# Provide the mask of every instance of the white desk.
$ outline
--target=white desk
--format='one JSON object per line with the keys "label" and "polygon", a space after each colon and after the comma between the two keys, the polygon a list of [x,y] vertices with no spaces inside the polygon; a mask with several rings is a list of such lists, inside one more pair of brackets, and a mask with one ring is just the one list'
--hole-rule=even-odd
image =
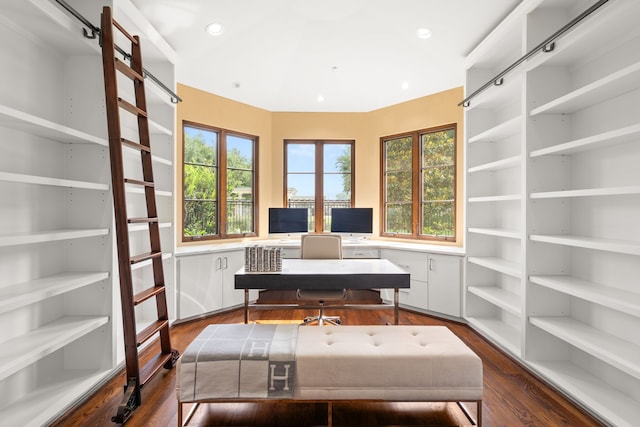
{"label": "white desk", "polygon": [[[398,325],[398,288],[410,288],[410,275],[388,260],[384,259],[352,259],[330,260],[295,259],[284,259],[281,272],[245,272],[244,267],[235,274],[235,289],[244,289],[244,311],[245,323],[248,322],[248,307],[270,308],[301,307],[297,304],[281,304],[275,305],[249,304],[249,289],[270,289],[285,290],[308,289],[371,289],[394,288],[394,323]],[[362,305],[344,304],[333,308],[374,308],[387,307],[390,305]],[[306,306],[304,308],[316,308]]]}

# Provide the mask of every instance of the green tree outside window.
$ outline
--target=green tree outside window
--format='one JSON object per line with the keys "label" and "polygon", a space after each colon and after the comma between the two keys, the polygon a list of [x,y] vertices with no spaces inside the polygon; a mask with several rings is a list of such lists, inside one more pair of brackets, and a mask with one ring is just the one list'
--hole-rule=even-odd
{"label": "green tree outside window", "polygon": [[[255,165],[257,138],[199,125],[185,123],[183,127],[184,140],[183,189],[183,238],[187,240],[231,237],[239,235],[255,234],[255,196],[256,192]],[[226,159],[226,164],[220,165],[220,158]],[[223,200],[219,199],[218,194],[223,194]],[[219,213],[224,207],[224,214]]]}
{"label": "green tree outside window", "polygon": [[449,125],[441,127],[394,136],[381,138],[382,171],[383,225],[382,235],[415,238],[440,239],[455,240],[456,144],[456,125]]}

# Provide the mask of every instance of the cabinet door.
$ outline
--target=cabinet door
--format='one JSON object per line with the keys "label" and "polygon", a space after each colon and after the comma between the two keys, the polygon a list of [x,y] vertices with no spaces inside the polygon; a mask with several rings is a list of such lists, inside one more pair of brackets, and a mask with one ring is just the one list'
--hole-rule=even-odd
{"label": "cabinet door", "polygon": [[442,255],[429,255],[428,264],[428,310],[457,317],[461,316],[461,282],[460,278],[461,264],[461,257]]}
{"label": "cabinet door", "polygon": [[416,280],[410,280],[410,289],[399,289],[399,303],[406,306],[409,306],[426,310],[428,307],[428,286],[427,282]]}
{"label": "cabinet door", "polygon": [[235,251],[231,252],[226,252],[223,254],[219,254],[218,258],[216,261],[216,268],[220,270],[221,274],[223,298],[222,296],[223,307],[226,308],[238,305],[243,304],[244,300],[244,291],[241,289],[235,289],[235,274],[244,264],[244,251]]}
{"label": "cabinet door", "polygon": [[182,257],[178,259],[179,277],[179,318],[184,319],[190,317],[199,315],[222,308],[223,299],[223,295],[221,283],[222,277],[222,270],[217,267],[219,258],[219,254],[207,254],[202,255]]}

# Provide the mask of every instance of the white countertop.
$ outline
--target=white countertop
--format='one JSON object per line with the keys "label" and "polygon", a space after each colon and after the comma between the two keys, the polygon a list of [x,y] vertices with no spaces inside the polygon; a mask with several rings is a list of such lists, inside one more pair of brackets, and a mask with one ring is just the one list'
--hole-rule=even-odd
{"label": "white countertop", "polygon": [[[276,247],[296,249],[300,247],[300,240],[262,239],[256,239],[254,240],[249,240],[229,242],[214,242],[205,244],[184,246],[177,246],[175,254],[176,257],[238,250],[244,250],[245,247],[254,245],[268,247]],[[409,251],[461,256],[465,255],[465,249],[460,247],[438,245],[429,243],[367,239],[363,239],[356,241],[345,239],[343,242],[343,248],[397,249]]]}

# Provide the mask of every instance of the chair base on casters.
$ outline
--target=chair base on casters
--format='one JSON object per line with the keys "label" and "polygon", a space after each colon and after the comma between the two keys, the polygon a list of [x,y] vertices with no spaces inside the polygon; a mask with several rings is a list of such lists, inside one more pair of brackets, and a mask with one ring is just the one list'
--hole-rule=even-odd
{"label": "chair base on casters", "polygon": [[305,318],[302,324],[305,325],[318,322],[317,323],[320,327],[325,323],[333,325],[340,325],[341,321],[339,316],[325,316],[324,311],[324,305],[326,301],[337,301],[346,299],[347,293],[347,289],[333,290],[306,290],[298,289],[297,294],[297,300],[313,300],[318,301],[320,308],[319,312],[317,316],[310,316]]}
{"label": "chair base on casters", "polygon": [[339,316],[324,316],[324,310],[321,306],[318,316],[309,316],[304,318],[302,325],[306,325],[316,323],[321,327],[325,322],[332,325],[337,326],[341,325],[341,320]]}

